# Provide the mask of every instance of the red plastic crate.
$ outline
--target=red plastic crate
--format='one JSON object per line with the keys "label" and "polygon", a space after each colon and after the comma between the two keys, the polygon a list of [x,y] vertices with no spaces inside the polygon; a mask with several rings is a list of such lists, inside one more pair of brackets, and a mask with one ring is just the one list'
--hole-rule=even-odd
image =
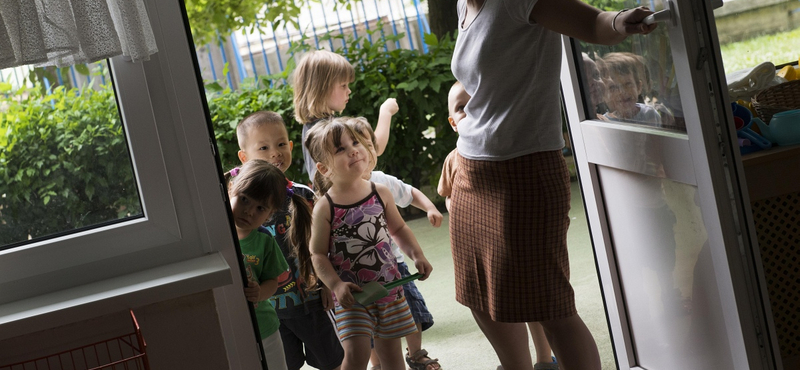
{"label": "red plastic crate", "polygon": [[103,369],[110,370],[150,370],[146,352],[146,345],[133,311],[131,309],[130,314],[133,326],[133,332],[116,337],[27,361],[5,365],[0,365],[0,370],[99,370]]}

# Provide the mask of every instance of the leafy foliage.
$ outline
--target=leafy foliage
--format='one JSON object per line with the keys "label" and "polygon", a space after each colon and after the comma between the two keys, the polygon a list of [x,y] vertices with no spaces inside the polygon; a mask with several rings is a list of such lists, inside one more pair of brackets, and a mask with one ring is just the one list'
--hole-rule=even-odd
{"label": "leafy foliage", "polygon": [[245,116],[260,110],[274,111],[282,116],[289,132],[289,139],[294,142],[293,163],[287,171],[287,177],[293,180],[307,183],[308,177],[302,173],[303,163],[301,139],[301,125],[293,124],[293,89],[287,84],[281,84],[269,89],[270,81],[267,77],[256,81],[251,79],[245,83],[242,89],[236,91],[218,89],[208,95],[208,104],[223,169],[228,170],[240,164],[237,154],[239,148],[236,135],[236,126]]}
{"label": "leafy foliage", "polygon": [[[137,215],[142,213],[124,134],[111,85],[98,90],[56,87],[49,96],[39,87],[12,92],[7,84],[0,84],[0,93],[11,95],[0,102],[0,246]],[[454,79],[449,69],[454,43],[449,37],[438,40],[429,34],[426,38],[429,48],[428,54],[402,49],[385,52],[381,43],[371,44],[363,38],[345,40],[347,48],[339,51],[353,63],[357,73],[345,115],[364,116],[371,122],[376,123],[380,106],[386,98],[396,97],[401,111],[393,117],[391,136],[387,149],[379,162],[379,168],[417,187],[438,182],[442,161],[455,146],[456,136],[447,122],[447,94]],[[270,110],[281,114],[287,125],[290,140],[294,140],[293,163],[286,175],[295,181],[308,182],[303,166],[301,136],[302,126],[293,120],[293,87],[281,81],[288,77],[294,63],[289,63],[290,68],[281,74],[246,80],[239,91],[230,91],[213,82],[207,85],[208,106],[223,168],[227,170],[239,164],[235,127],[246,115],[259,110]],[[297,43],[293,52],[299,57],[308,45]]]}
{"label": "leafy foliage", "polygon": [[235,30],[255,27],[264,28],[271,22],[276,26],[286,22],[295,23],[301,8],[306,2],[302,0],[273,0],[269,1],[249,0],[185,0],[186,10],[194,40],[197,46],[216,41],[219,35],[226,35]]}
{"label": "leafy foliage", "polygon": [[[372,44],[361,38],[346,40],[346,47],[337,51],[353,63],[356,69],[355,82],[351,88],[352,94],[343,115],[363,116],[374,125],[377,121],[380,106],[387,98],[396,97],[400,110],[392,119],[390,140],[378,163],[378,169],[393,175],[418,188],[422,186],[438,182],[441,166],[448,153],[455,147],[456,135],[448,123],[447,96],[450,88],[455,81],[450,66],[455,42],[448,36],[438,39],[433,35],[429,34],[424,38],[429,47],[428,53],[423,53],[418,50],[398,49],[385,52],[381,43]],[[396,37],[386,35],[386,39],[391,42]],[[404,34],[398,34],[396,38],[403,38]],[[380,37],[373,33],[372,38]]]}
{"label": "leafy foliage", "polygon": [[[380,106],[387,98],[395,97],[401,110],[393,117],[390,141],[379,161],[378,169],[383,170],[417,187],[438,182],[441,166],[446,155],[455,147],[456,135],[447,122],[447,95],[450,87],[455,81],[450,70],[454,41],[448,37],[438,40],[434,35],[427,35],[428,54],[404,49],[384,51],[383,42],[370,44],[365,37],[345,39],[345,47],[336,51],[352,62],[356,72],[349,103],[342,115],[361,116],[376,124]],[[288,84],[278,84],[292,72],[290,67],[281,74],[267,77],[256,82],[252,80],[240,91],[222,90],[218,84],[210,84],[217,92],[208,97],[209,107],[222,162],[225,169],[238,165],[235,126],[243,117],[258,110],[271,110],[281,114],[287,126],[290,140],[294,141],[293,162],[286,175],[295,181],[308,182],[307,175],[302,172],[303,165],[301,136],[302,126],[293,119],[292,88]],[[310,46],[303,42],[297,42],[291,52],[300,59],[303,50],[309,50]],[[374,38],[381,37],[378,26],[370,35]],[[386,35],[388,42],[396,41],[395,36]],[[396,38],[401,40],[405,35],[399,34]],[[271,88],[265,88],[271,83],[275,85]],[[323,41],[332,36],[323,36]],[[344,36],[333,36],[340,39]]]}
{"label": "leafy foliage", "polygon": [[122,126],[116,106],[114,92],[108,87],[98,91],[57,88],[50,95],[42,96],[40,88],[21,90],[4,102],[0,114],[0,245],[28,240],[29,236],[34,238],[115,220],[119,218],[142,213]]}

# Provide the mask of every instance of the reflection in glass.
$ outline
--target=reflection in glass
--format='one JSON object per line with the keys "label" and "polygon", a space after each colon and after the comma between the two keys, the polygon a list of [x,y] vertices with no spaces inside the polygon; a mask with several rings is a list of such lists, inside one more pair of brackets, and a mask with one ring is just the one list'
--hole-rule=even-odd
{"label": "reflection in glass", "polygon": [[699,369],[733,369],[728,353],[726,328],[720,314],[721,310],[714,266],[711,260],[704,226],[695,187],[664,179],[600,166],[598,170],[604,191],[603,198],[607,211],[625,304],[625,311],[628,316],[631,334],[636,345],[634,351],[636,365],[649,369],[685,368],[687,364]]}
{"label": "reflection in glass", "polygon": [[117,107],[114,88],[108,81],[106,62],[99,64],[58,69],[54,67],[42,68],[20,67],[0,70],[0,250],[28,242],[143,215],[123,127]]}
{"label": "reflection in glass", "polygon": [[[662,23],[654,32],[645,36],[638,35],[629,37],[620,44],[613,46],[603,46],[574,41],[582,52],[574,57],[581,72],[583,93],[587,109],[587,117],[611,122],[642,125],[685,132],[685,126],[670,49],[667,27]],[[662,1],[654,1],[654,12],[663,9]],[[634,7],[640,4],[624,4],[628,7]]]}

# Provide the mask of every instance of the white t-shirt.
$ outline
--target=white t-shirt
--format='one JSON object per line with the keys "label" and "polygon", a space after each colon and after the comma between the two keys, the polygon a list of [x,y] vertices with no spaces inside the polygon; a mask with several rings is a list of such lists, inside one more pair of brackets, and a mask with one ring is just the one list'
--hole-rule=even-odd
{"label": "white t-shirt", "polygon": [[[405,208],[409,206],[413,201],[412,186],[403,182],[397,178],[379,171],[373,171],[371,174],[370,181],[384,185],[388,187],[394,199],[395,203],[398,207]],[[396,243],[393,240],[392,245],[392,250],[398,263],[404,262],[404,257]]]}
{"label": "white t-shirt", "polygon": [[459,138],[457,143],[458,153],[467,159],[501,161],[536,152],[558,150],[564,147],[562,131],[560,87],[561,57],[561,35],[527,20],[537,0],[487,0],[471,24],[464,24],[466,12],[466,0],[458,0],[459,32],[451,65],[454,76],[460,81],[471,98],[465,108],[466,117],[459,122]]}

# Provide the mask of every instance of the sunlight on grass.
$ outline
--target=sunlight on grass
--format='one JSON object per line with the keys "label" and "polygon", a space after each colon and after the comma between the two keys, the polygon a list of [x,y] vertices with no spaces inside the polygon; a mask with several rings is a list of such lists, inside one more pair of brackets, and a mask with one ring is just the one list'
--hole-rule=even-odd
{"label": "sunlight on grass", "polygon": [[800,29],[796,29],[788,32],[762,36],[744,41],[721,45],[721,52],[724,64],[726,74],[742,69],[755,66],[765,61],[770,61],[776,65],[792,62],[796,62],[800,56],[800,49],[796,46],[800,44]]}

